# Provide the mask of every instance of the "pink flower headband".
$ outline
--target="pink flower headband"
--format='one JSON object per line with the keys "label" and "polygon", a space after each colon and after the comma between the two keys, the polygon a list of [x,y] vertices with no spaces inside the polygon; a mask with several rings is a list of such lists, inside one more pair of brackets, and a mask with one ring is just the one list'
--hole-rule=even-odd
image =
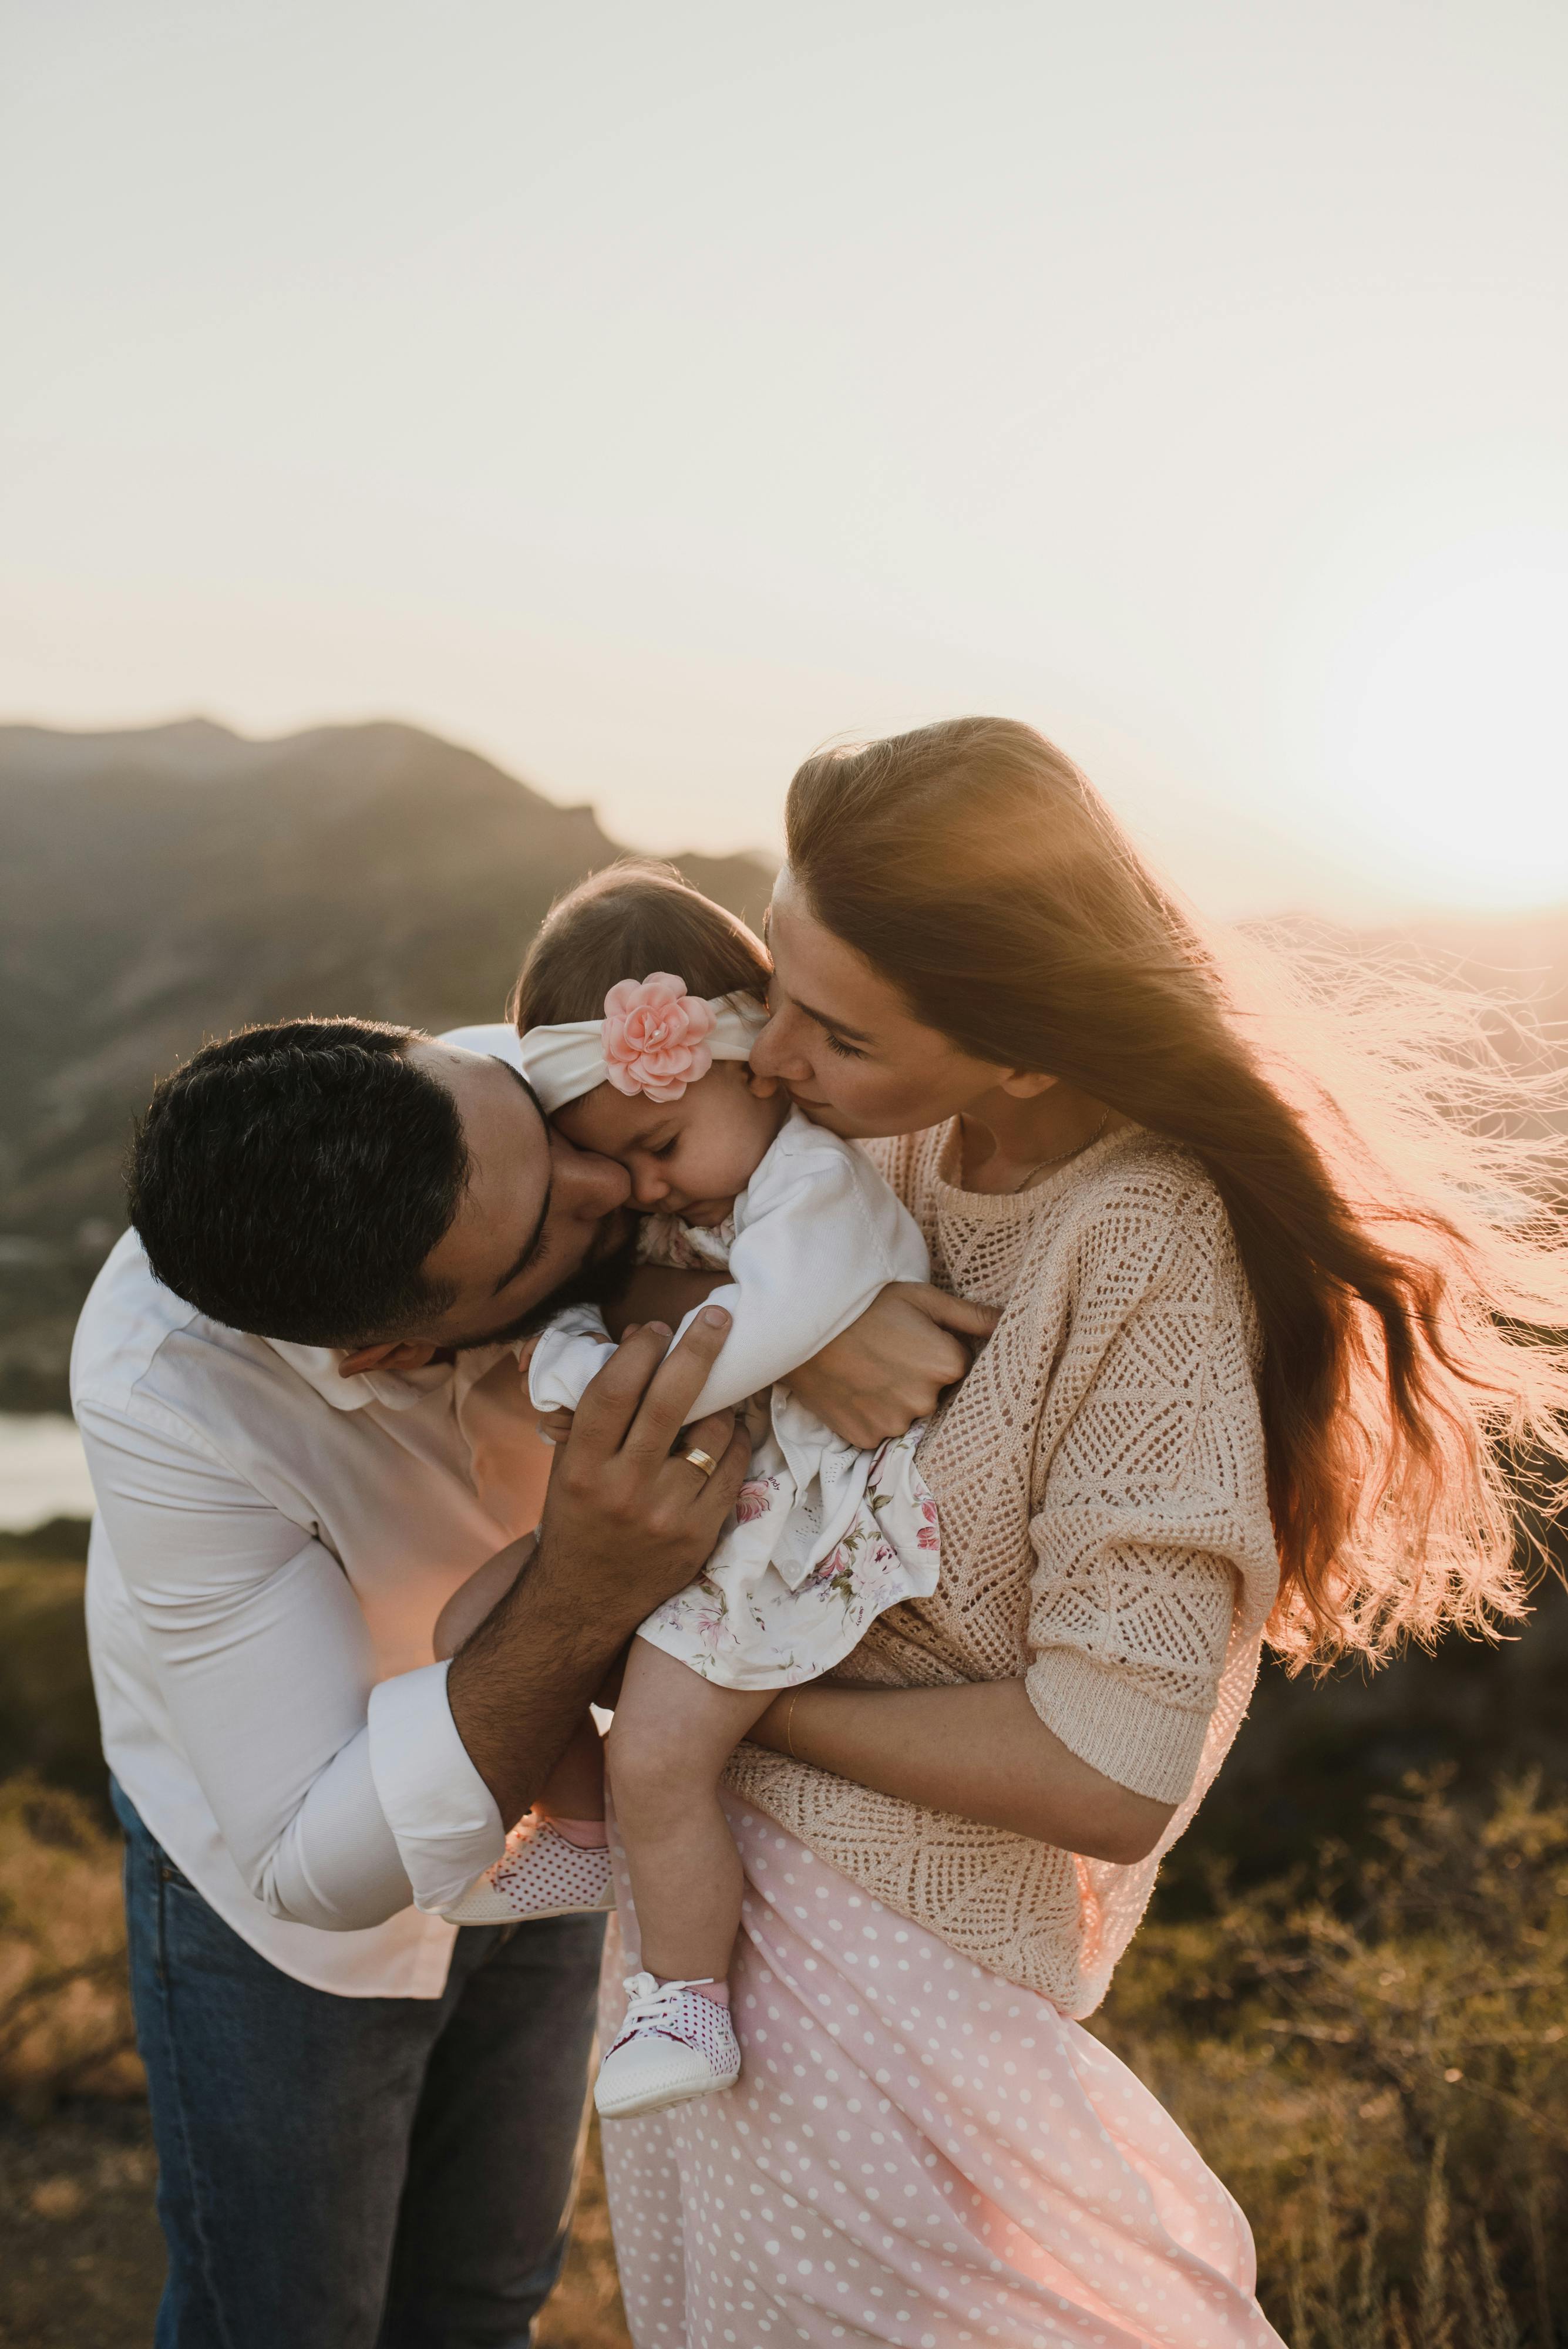
{"label": "pink flower headband", "polygon": [[660,1104],[680,1100],[687,1087],[707,1074],[715,1060],[745,1061],[768,1016],[761,1005],[743,994],[704,999],[689,995],[681,977],[656,972],[640,982],[621,980],[606,996],[604,1019],[537,1027],[522,1035],[521,1052],[524,1071],[548,1115],[606,1081],[628,1098],[639,1093]]}

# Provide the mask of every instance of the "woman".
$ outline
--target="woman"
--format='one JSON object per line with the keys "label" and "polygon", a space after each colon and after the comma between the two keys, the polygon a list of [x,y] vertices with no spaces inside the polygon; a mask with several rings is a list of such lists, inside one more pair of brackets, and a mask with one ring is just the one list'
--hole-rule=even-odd
{"label": "woman", "polygon": [[[1245,1711],[1263,1635],[1301,1661],[1517,1610],[1501,1446],[1532,1436],[1563,1452],[1563,1358],[1512,1333],[1567,1322],[1558,1238],[1511,1194],[1490,1225],[1510,1146],[1436,1121],[1404,1055],[1389,1061],[1377,1127],[1272,1052],[1245,1020],[1218,960],[1153,880],[1073,765],[1026,727],[968,719],[806,762],[789,794],[787,862],[773,905],[774,1015],[753,1060],[834,1131],[866,1138],[925,1233],[943,1284],[1002,1309],[995,1335],[927,1433],[919,1457],[944,1527],[940,1588],[883,1617],[839,1675],[782,1696],[732,1769],[732,1816],[749,1879],[732,1995],[746,2064],[738,2089],[604,2133],[623,2287],[638,2349],[777,2340],[1254,2347],[1278,2339],[1256,2302],[1246,2220],[1152,2096],[1082,2027],[1137,1925],[1160,1857],[1192,1816]],[[828,1353],[795,1381],[812,1407],[841,1419],[845,1368]]]}

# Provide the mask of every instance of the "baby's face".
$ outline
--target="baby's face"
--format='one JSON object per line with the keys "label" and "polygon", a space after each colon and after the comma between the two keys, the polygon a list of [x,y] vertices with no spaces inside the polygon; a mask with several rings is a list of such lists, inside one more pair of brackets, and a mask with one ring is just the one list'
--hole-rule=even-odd
{"label": "baby's face", "polygon": [[672,1215],[695,1226],[711,1227],[722,1223],[776,1135],[789,1107],[771,1080],[755,1080],[743,1062],[718,1061],[675,1102],[660,1105],[640,1094],[627,1098],[607,1083],[560,1110],[552,1122],[572,1144],[613,1159],[625,1167],[632,1180],[631,1206],[641,1211]]}

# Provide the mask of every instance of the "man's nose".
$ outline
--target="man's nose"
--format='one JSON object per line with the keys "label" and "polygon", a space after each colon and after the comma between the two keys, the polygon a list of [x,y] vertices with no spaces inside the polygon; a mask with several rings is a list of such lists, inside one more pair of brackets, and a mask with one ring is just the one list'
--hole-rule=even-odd
{"label": "man's nose", "polygon": [[579,1216],[597,1218],[626,1204],[632,1188],[627,1170],[612,1159],[595,1153],[574,1149],[557,1159],[555,1179],[557,1185],[566,1187],[571,1210]]}
{"label": "man's nose", "polygon": [[669,1195],[670,1184],[654,1164],[644,1163],[635,1168],[630,1176],[631,1201],[638,1208],[649,1210],[656,1207]]}

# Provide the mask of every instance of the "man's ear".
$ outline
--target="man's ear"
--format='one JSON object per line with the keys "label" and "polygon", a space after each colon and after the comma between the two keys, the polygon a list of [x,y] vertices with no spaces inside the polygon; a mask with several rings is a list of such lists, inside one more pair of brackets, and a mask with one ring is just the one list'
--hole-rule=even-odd
{"label": "man's ear", "polygon": [[339,1358],[338,1375],[347,1378],[381,1370],[398,1371],[413,1370],[428,1366],[439,1350],[435,1344],[418,1341],[397,1341],[362,1347],[345,1353]]}

